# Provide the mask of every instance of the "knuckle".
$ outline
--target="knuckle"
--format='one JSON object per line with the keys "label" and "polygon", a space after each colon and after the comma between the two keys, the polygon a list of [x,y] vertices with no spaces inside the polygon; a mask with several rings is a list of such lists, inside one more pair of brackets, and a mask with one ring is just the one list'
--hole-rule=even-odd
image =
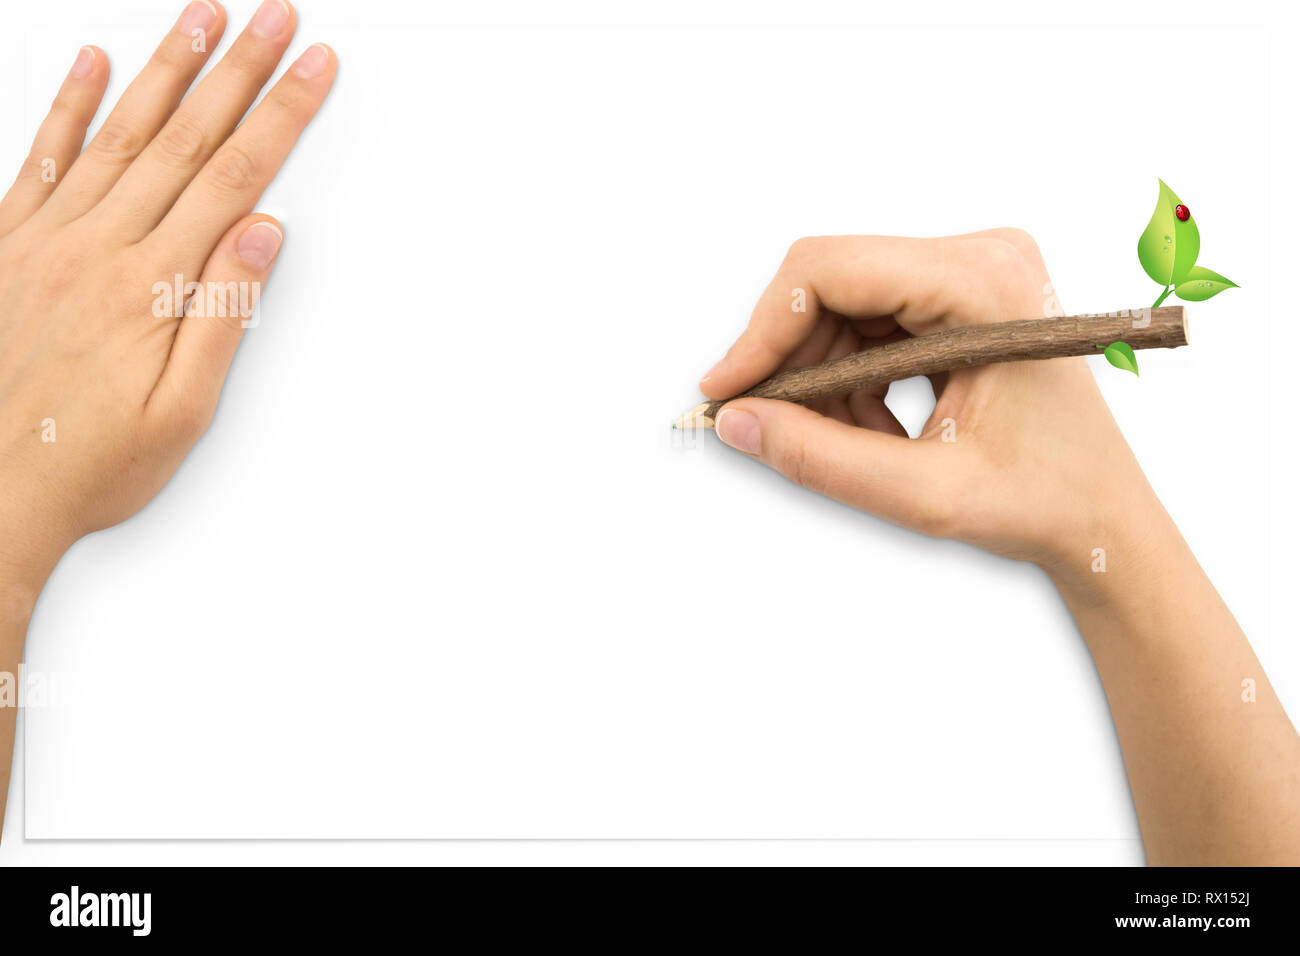
{"label": "knuckle", "polygon": [[158,135],[155,144],[160,155],[170,162],[180,166],[191,167],[199,161],[205,153],[206,143],[206,135],[203,126],[195,118],[177,112]]}
{"label": "knuckle", "polygon": [[104,125],[92,141],[89,148],[98,159],[114,163],[128,162],[137,155],[141,147],[140,134],[127,122],[110,118]]}
{"label": "knuckle", "polygon": [[997,270],[1018,268],[1024,264],[1024,258],[1020,251],[1015,245],[1000,237],[989,237],[978,240],[978,257],[985,267]]}
{"label": "knuckle", "polygon": [[1016,229],[997,229],[946,240],[952,262],[963,274],[963,282],[943,291],[947,307],[961,312],[967,322],[1003,321],[1043,315],[1048,307],[1044,305],[1045,286],[1050,282],[1035,242],[1026,232]]}
{"label": "knuckle", "polygon": [[54,99],[51,104],[47,116],[60,119],[71,118],[79,115],[80,111],[76,110],[70,97],[61,92]]}
{"label": "knuckle", "polygon": [[801,237],[791,244],[787,253],[786,262],[796,264],[805,263],[815,260],[823,253],[826,241],[825,237]]}
{"label": "knuckle", "polygon": [[85,234],[70,232],[66,240],[58,244],[57,253],[36,255],[29,263],[29,279],[41,296],[50,301],[60,301],[67,293],[85,282],[86,273],[94,266],[94,245]]}
{"label": "knuckle", "polygon": [[1033,237],[1025,230],[1013,227],[1003,227],[991,231],[991,235],[1009,244],[1016,249],[1028,260],[1039,255],[1039,248]]}
{"label": "knuckle", "polygon": [[318,97],[306,89],[290,84],[282,84],[276,90],[273,97],[267,101],[273,103],[276,107],[299,125],[305,125],[318,109]]}
{"label": "knuckle", "polygon": [[62,125],[84,127],[88,124],[90,116],[85,105],[70,96],[62,93],[55,98],[50,107],[49,117]]}
{"label": "knuckle", "polygon": [[1032,288],[1037,292],[1042,283],[1035,283],[1033,264],[1018,247],[1005,239],[996,237],[981,237],[969,249],[970,254],[969,267],[972,271],[985,277],[985,284],[990,297],[990,304],[1015,310],[1023,307],[1021,300],[1026,289]]}
{"label": "knuckle", "polygon": [[190,45],[190,38],[187,33],[183,38],[178,36],[169,37],[169,42],[162,43],[152,54],[150,62],[151,66],[171,72],[175,71],[188,70],[194,62],[193,55]]}
{"label": "knuckle", "polygon": [[248,153],[236,146],[228,145],[216,154],[210,162],[209,171],[209,179],[219,191],[237,193],[246,190],[255,182],[257,169],[255,161]]}
{"label": "knuckle", "polygon": [[38,156],[34,151],[26,157],[20,167],[17,178],[21,181],[38,180],[43,178],[47,160],[51,157]]}
{"label": "knuckle", "polygon": [[222,60],[220,68],[230,70],[247,80],[255,81],[259,89],[270,76],[274,68],[274,62],[269,63],[266,55],[243,42],[236,42]]}

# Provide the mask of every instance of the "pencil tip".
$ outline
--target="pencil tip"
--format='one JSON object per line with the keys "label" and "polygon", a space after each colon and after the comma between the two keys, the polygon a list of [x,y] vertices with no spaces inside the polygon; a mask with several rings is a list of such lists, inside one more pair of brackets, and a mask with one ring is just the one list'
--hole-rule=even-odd
{"label": "pencil tip", "polygon": [[714,419],[706,413],[712,403],[706,402],[699,405],[682,415],[673,426],[675,429],[690,430],[705,430],[714,428]]}

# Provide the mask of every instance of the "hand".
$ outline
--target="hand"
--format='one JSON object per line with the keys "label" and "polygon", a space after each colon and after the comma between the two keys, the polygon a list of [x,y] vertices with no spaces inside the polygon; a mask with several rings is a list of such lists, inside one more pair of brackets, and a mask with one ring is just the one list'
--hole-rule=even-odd
{"label": "hand", "polygon": [[[29,158],[0,206],[0,574],[36,590],[64,550],[77,538],[130,517],[157,493],[207,426],[243,328],[280,247],[283,230],[270,216],[249,214],[329,90],[337,68],[333,52],[320,44],[309,48],[237,128],[284,53],[296,29],[296,12],[283,0],[266,0],[226,55],[188,97],[182,98],[224,31],[227,16],[216,2],[192,1],[83,152],[82,142],[109,80],[108,57],[97,47],[82,48],[37,135]],[[185,316],[163,290],[176,284],[202,283]]]}
{"label": "hand", "polygon": [[[1113,510],[1122,507],[1151,515],[1163,513],[1102,398],[1084,358],[1065,358],[972,368],[932,378],[937,404],[919,439],[912,440],[884,403],[885,387],[821,402],[812,408],[762,399],[741,399],[724,407],[715,423],[719,438],[807,487],[907,527],[935,536],[961,539],[995,552],[1053,567],[1064,563],[1086,569],[1093,542],[1107,541],[1116,527],[1142,528],[1141,519],[1117,523]],[[819,363],[905,336],[920,336],[957,326],[1064,314],[1055,298],[1044,262],[1032,238],[1017,229],[934,239],[851,237],[807,239],[796,242],[757,306],[745,332],[700,384],[711,400],[733,396],[779,370]],[[793,311],[797,289],[804,291],[807,311]]]}

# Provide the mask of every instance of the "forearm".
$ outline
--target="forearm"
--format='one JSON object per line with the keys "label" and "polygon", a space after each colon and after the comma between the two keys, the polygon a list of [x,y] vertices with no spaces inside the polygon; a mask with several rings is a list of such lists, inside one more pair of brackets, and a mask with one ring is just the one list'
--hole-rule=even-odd
{"label": "forearm", "polygon": [[1097,666],[1117,729],[1148,860],[1154,864],[1300,864],[1300,741],[1245,636],[1166,513],[1153,496],[1141,520],[1124,523],[1133,530],[1117,533],[1107,552],[1106,570],[1098,573],[1087,560],[1049,570],[1077,622]]}

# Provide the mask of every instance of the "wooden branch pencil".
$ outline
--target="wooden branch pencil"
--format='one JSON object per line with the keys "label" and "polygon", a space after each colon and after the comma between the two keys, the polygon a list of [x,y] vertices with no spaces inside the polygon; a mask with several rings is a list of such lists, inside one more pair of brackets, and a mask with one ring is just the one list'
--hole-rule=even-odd
{"label": "wooden branch pencil", "polygon": [[1123,341],[1134,349],[1175,348],[1189,344],[1184,306],[1167,306],[1114,313],[1023,320],[962,327],[869,348],[830,362],[781,372],[732,399],[705,402],[681,416],[674,427],[685,429],[712,428],[718,411],[726,402],[743,397],[757,397],[804,403],[912,377],[989,364],[1095,354],[1116,341]]}

